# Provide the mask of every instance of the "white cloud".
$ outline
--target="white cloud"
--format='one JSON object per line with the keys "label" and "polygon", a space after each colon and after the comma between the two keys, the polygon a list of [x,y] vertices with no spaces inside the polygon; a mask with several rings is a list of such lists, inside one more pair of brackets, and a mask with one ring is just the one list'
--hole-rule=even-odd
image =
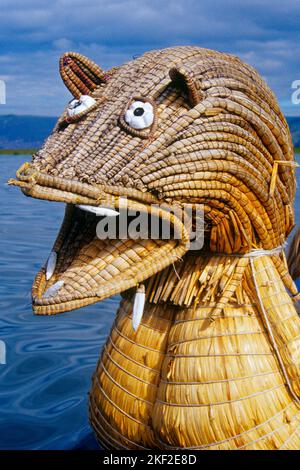
{"label": "white cloud", "polygon": [[55,40],[54,39],[53,44],[54,48],[61,50],[66,50],[64,51],[70,50],[73,46],[73,42],[66,38],[60,38]]}

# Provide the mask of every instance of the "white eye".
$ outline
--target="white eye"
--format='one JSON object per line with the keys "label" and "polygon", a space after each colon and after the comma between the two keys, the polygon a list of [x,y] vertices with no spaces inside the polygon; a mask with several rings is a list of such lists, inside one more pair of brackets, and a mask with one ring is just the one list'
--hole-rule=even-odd
{"label": "white eye", "polygon": [[154,118],[154,112],[152,104],[148,102],[138,101],[134,101],[127,110],[124,118],[126,123],[130,125],[134,129],[144,129],[149,127],[153,124]]}
{"label": "white eye", "polygon": [[69,117],[74,117],[88,110],[93,107],[96,103],[96,101],[91,97],[87,95],[82,95],[79,99],[75,99],[70,102],[68,106],[67,111]]}

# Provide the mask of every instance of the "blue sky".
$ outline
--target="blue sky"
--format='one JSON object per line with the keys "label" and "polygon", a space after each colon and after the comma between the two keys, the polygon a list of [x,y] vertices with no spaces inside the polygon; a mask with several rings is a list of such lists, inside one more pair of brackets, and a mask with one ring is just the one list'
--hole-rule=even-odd
{"label": "blue sky", "polygon": [[300,78],[300,0],[150,0],[22,0],[0,0],[0,79],[5,80],[7,88],[7,105],[0,105],[0,114],[59,115],[69,97],[60,79],[58,72],[59,55],[68,50],[78,51],[88,56],[105,68],[120,64],[147,50],[174,45],[197,45],[236,54],[259,70],[276,94],[286,115],[300,115],[300,105],[293,105],[291,101],[291,83]]}

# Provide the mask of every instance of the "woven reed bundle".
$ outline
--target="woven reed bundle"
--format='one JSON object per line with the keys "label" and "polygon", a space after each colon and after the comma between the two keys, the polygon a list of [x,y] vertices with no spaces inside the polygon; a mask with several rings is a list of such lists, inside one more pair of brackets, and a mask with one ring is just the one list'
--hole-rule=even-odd
{"label": "woven reed bundle", "polygon": [[[122,66],[105,72],[90,60],[76,53],[66,53],[59,64],[62,78],[77,101],[66,108],[52,134],[30,164],[24,165],[11,183],[20,186],[25,195],[67,203],[65,219],[53,249],[52,262],[40,270],[33,285],[33,308],[37,314],[55,314],[93,303],[122,291],[123,300],[94,375],[90,398],[90,419],[99,440],[105,448],[130,449],[158,448],[165,449],[295,449],[300,447],[299,374],[300,322],[291,298],[297,296],[297,289],[290,275],[282,246],[294,225],[293,202],[295,187],[293,147],[288,127],[273,94],[254,69],[233,56],[195,47],[177,47],[148,53]],[[133,238],[100,240],[96,235],[97,217],[81,206],[104,207],[120,211],[135,210],[148,215],[154,203],[157,218],[169,223],[179,238],[148,239],[146,231],[139,241]],[[201,251],[190,251],[189,235],[194,219],[186,227],[180,217],[186,203],[194,209],[203,204],[205,218],[204,245]],[[145,283],[146,302],[141,323],[136,332],[132,326],[135,286]],[[151,109],[151,122],[146,126],[133,127],[128,117],[133,108]],[[173,216],[167,209],[175,204],[177,209]]]}

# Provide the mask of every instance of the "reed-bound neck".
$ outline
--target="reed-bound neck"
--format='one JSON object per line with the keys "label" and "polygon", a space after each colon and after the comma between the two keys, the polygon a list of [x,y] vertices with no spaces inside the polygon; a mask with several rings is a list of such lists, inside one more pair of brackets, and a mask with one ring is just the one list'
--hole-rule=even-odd
{"label": "reed-bound neck", "polygon": [[230,301],[243,304],[247,301],[247,283],[243,283],[249,273],[250,267],[250,260],[262,257],[270,257],[274,267],[292,296],[297,296],[298,292],[296,287],[287,270],[284,250],[282,246],[272,250],[255,249],[248,253],[242,254],[216,254],[207,252],[200,254],[188,254],[179,260],[149,279],[146,283],[146,298],[149,303],[166,303],[187,308],[198,303],[207,304],[212,303],[215,309],[220,309]]}

